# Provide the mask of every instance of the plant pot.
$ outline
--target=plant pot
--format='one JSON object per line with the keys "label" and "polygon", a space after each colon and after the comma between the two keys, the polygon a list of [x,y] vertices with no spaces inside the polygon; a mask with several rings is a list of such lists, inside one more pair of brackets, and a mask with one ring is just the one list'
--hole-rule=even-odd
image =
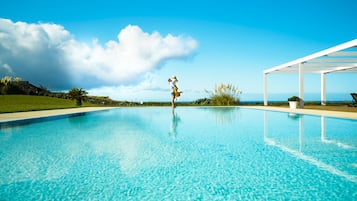
{"label": "plant pot", "polygon": [[298,101],[289,101],[290,110],[291,109],[297,109]]}

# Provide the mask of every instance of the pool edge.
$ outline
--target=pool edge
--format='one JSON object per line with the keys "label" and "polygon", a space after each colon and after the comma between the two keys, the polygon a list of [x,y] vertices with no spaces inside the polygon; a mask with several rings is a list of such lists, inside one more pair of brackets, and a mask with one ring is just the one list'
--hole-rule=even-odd
{"label": "pool edge", "polygon": [[285,108],[270,106],[238,106],[242,108],[247,108],[263,110],[275,111],[291,113],[302,114],[314,115],[321,116],[331,117],[340,118],[357,120],[357,113],[351,112],[331,111],[323,110],[303,109],[295,109]]}
{"label": "pool edge", "polygon": [[55,116],[66,115],[82,113],[98,111],[104,110],[108,110],[118,108],[116,107],[85,107],[81,108],[77,108],[61,109],[48,110],[34,111],[24,112],[6,113],[0,114],[0,123],[4,123],[8,122],[26,120],[41,118],[51,117]]}

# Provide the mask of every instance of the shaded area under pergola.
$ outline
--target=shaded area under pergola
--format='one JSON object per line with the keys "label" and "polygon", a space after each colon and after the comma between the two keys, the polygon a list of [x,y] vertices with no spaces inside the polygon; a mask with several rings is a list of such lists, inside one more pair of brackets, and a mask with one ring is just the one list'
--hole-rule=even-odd
{"label": "shaded area under pergola", "polygon": [[303,108],[304,104],[304,74],[309,73],[316,73],[321,75],[321,105],[326,105],[326,82],[325,75],[329,73],[357,73],[357,39],[338,45],[316,53],[307,56],[284,64],[280,65],[264,70],[264,105],[268,105],[268,82],[267,78],[268,74],[277,74],[298,73],[299,77],[299,97],[301,98],[300,107]]}

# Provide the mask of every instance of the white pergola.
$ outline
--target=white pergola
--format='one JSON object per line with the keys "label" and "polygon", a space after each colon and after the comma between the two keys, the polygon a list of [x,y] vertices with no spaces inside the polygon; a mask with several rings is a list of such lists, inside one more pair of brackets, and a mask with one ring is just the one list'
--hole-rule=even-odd
{"label": "white pergola", "polygon": [[338,45],[316,53],[307,56],[293,61],[264,70],[264,105],[268,105],[268,85],[267,74],[277,74],[298,73],[299,77],[299,96],[302,100],[300,103],[300,107],[303,108],[304,104],[304,73],[316,73],[321,75],[321,105],[326,105],[326,84],[325,75],[328,73],[357,73],[357,39]]}

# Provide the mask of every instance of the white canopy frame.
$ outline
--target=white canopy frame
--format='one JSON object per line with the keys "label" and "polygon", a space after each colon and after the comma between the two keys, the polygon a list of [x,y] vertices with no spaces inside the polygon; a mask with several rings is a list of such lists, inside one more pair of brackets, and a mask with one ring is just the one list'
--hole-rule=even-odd
{"label": "white canopy frame", "polygon": [[355,39],[350,41],[327,49],[307,56],[293,61],[264,70],[264,105],[268,105],[268,74],[276,74],[299,73],[299,97],[301,98],[300,107],[303,108],[304,106],[304,73],[319,73],[321,76],[321,105],[326,105],[326,77],[325,79],[327,73],[357,73],[357,39]]}

